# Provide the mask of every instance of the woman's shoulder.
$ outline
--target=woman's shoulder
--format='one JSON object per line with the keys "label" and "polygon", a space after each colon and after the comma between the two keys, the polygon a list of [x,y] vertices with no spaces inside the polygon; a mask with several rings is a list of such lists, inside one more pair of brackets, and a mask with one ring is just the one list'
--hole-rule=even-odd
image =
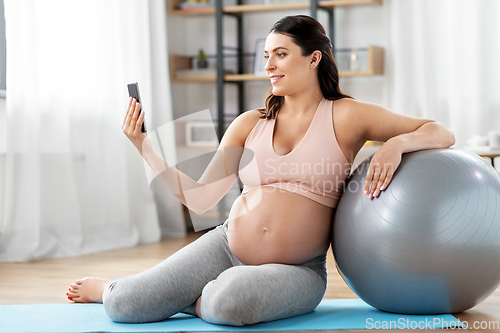
{"label": "woman's shoulder", "polygon": [[238,117],[241,117],[248,121],[252,121],[257,122],[260,118],[261,120],[264,113],[263,114],[262,108],[258,109],[255,109],[246,111],[239,115]]}
{"label": "woman's shoulder", "polygon": [[358,110],[363,107],[365,103],[356,100],[351,98],[340,98],[342,99],[335,100],[334,103],[335,108],[343,112],[354,111]]}
{"label": "woman's shoulder", "polygon": [[236,117],[231,123],[225,133],[223,140],[226,139],[231,142],[232,145],[243,146],[246,139],[259,120],[263,119],[261,111],[258,109],[246,111]]}
{"label": "woman's shoulder", "polygon": [[333,102],[333,117],[334,129],[339,143],[346,151],[350,149],[356,149],[364,135],[366,124],[365,124],[368,117],[367,111],[368,109],[366,103],[349,98],[342,98]]}
{"label": "woman's shoulder", "polygon": [[240,130],[248,134],[250,132],[260,119],[263,119],[262,115],[263,115],[261,111],[259,109],[255,109],[253,110],[249,110],[244,112],[235,118],[234,122],[239,129]]}
{"label": "woman's shoulder", "polygon": [[353,99],[349,98],[344,98],[333,101],[333,115],[335,120],[340,121],[346,121],[350,119],[355,118],[355,114],[359,108],[359,102]]}
{"label": "woman's shoulder", "polygon": [[359,101],[351,98],[342,98],[334,101],[334,112],[335,116],[341,119],[348,120],[355,120],[358,122],[363,119],[370,115],[373,110],[380,107],[379,105],[372,103]]}

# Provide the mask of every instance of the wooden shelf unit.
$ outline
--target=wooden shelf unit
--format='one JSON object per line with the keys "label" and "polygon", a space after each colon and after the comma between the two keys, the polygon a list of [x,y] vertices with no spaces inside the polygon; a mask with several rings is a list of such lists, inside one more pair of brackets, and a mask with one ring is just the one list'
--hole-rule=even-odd
{"label": "wooden shelf unit", "polygon": [[[303,2],[267,4],[236,5],[223,7],[223,12],[240,15],[248,13],[279,11],[302,9],[306,9],[310,7],[310,2],[307,1]],[[333,9],[334,7],[349,6],[381,5],[382,0],[329,0],[325,1],[317,1],[318,8]],[[173,15],[206,15],[215,14],[215,7],[196,8],[185,10],[180,9],[180,3],[184,2],[181,0],[169,0],[169,12]]]}
{"label": "wooden shelf unit", "polygon": [[[368,71],[340,71],[340,77],[366,76],[383,75],[383,66],[384,52],[383,48],[375,46],[368,46]],[[173,54],[170,54],[170,61],[171,67],[170,69],[172,82],[215,82],[217,77],[182,78],[175,77],[175,69],[188,69],[192,68],[191,57]],[[252,74],[228,74],[224,76],[224,81],[229,82],[256,81],[264,81],[269,80],[268,76],[264,75],[259,76]]]}
{"label": "wooden shelf unit", "polygon": [[340,77],[364,76],[368,76],[383,75],[384,71],[384,49],[380,47],[369,45],[368,48],[368,69],[365,71],[340,71]]}

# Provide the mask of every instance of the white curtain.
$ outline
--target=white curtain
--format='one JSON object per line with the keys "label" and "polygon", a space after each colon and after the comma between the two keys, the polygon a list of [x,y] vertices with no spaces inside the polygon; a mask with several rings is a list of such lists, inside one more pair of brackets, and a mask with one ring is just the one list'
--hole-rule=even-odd
{"label": "white curtain", "polygon": [[122,0],[5,0],[7,47],[7,150],[4,176],[0,181],[3,192],[0,216],[0,261],[21,261],[55,257],[72,256],[132,246],[141,243],[158,241],[161,235],[159,213],[176,237],[184,233],[184,225],[180,203],[172,196],[169,202],[162,202],[160,213],[155,202],[155,194],[149,190],[141,157],[122,132],[121,128],[128,101],[127,83],[138,81],[150,129],[170,119],[172,115],[166,53],[166,11],[164,1]]}
{"label": "white curtain", "polygon": [[500,0],[385,0],[388,20],[387,28],[388,44],[386,55],[387,98],[388,104],[392,109],[417,116],[426,117],[440,121],[454,131],[457,139],[456,147],[464,148],[466,140],[474,135],[485,135],[492,130],[500,131],[500,19]]}

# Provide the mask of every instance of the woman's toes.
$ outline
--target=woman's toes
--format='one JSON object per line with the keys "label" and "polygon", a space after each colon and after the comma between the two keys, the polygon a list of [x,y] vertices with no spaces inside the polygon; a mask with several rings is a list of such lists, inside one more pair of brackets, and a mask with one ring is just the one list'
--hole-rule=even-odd
{"label": "woman's toes", "polygon": [[102,296],[104,289],[108,286],[111,281],[98,278],[87,277],[83,279],[78,280],[70,287],[67,294],[68,298],[74,302],[81,303],[102,303]]}
{"label": "woman's toes", "polygon": [[68,297],[69,300],[74,302],[77,303],[85,303],[85,301],[83,301],[81,297],[77,296],[73,297]]}

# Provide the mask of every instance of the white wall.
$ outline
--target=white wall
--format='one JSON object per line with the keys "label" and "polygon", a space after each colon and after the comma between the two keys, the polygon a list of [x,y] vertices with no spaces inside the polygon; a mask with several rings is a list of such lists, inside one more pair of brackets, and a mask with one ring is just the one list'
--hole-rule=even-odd
{"label": "white wall", "polygon": [[[335,48],[354,47],[364,47],[371,45],[385,47],[386,43],[385,23],[385,6],[354,7],[338,8],[335,12]],[[169,15],[169,52],[190,55],[195,55],[199,48],[203,48],[207,54],[215,54],[216,45],[215,16],[186,17]],[[174,83],[172,87],[174,99],[174,115],[177,117],[209,108],[214,115],[216,111],[216,83]],[[255,41],[259,38],[265,38],[272,25],[283,16],[299,14],[309,14],[307,10],[296,11],[244,14],[244,52],[255,52]],[[343,91],[359,100],[384,104],[385,86],[384,75],[374,77],[364,77],[342,78],[340,83]],[[245,82],[245,90],[246,110],[263,106],[263,97],[271,85],[266,81]],[[236,46],[236,20],[231,17],[224,17],[224,42],[226,46]],[[237,91],[234,85],[226,84],[225,94],[226,104],[226,113],[237,113]],[[326,13],[319,11],[318,19],[326,27],[328,22]],[[252,72],[253,58],[248,58],[245,64],[246,71]],[[235,65],[234,61],[226,60],[227,66]],[[210,60],[210,66],[215,68],[215,60]],[[256,1],[246,1],[250,3]]]}
{"label": "white wall", "polygon": [[6,152],[6,99],[2,98],[0,98],[0,154]]}

